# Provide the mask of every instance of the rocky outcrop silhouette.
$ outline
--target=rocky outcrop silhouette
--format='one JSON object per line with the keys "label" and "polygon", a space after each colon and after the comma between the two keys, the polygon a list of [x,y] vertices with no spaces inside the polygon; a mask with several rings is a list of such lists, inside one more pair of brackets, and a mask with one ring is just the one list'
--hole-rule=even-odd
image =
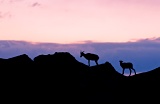
{"label": "rocky outcrop silhouette", "polygon": [[157,98],[157,94],[159,94],[160,88],[159,89],[160,73],[160,67],[147,72],[142,73],[127,77],[116,71],[110,62],[105,62],[105,63],[90,67],[76,60],[70,53],[66,52],[55,52],[54,54],[42,55],[37,56],[32,60],[25,54],[6,59],[0,59],[1,71],[1,75],[2,79],[1,86],[3,97],[3,99],[7,102],[9,98],[13,102],[21,102],[20,100],[27,102],[36,102],[47,103],[49,102],[54,103],[58,102],[59,103],[94,103],[121,103],[125,104],[132,103],[136,103],[140,101],[146,102],[150,101],[155,102],[160,102]]}

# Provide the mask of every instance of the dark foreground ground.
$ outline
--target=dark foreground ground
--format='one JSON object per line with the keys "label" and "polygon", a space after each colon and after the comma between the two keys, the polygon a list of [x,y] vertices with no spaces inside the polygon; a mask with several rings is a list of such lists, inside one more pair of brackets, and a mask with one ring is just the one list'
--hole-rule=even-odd
{"label": "dark foreground ground", "polygon": [[70,53],[64,52],[60,52],[52,54],[44,55],[40,55],[36,57],[32,60],[25,54],[17,56],[7,59],[0,59],[1,73],[0,71],[1,77],[1,95],[2,95],[1,99],[7,103],[11,102],[12,103],[72,103],[99,103],[97,104],[104,103],[108,104],[119,103],[125,104],[138,103],[146,103],[150,102],[154,104],[155,103],[160,103],[160,85],[159,87],[160,79],[160,67],[159,67],[148,72],[143,73],[128,77],[121,74],[117,72],[111,64],[111,63],[107,62],[103,64],[96,66],[89,67],[77,61]]}

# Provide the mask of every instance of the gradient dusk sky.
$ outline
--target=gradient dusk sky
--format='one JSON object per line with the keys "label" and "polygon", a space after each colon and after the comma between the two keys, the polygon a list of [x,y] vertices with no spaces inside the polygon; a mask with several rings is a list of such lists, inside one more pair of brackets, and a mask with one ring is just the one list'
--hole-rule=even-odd
{"label": "gradient dusk sky", "polygon": [[88,63],[84,58],[80,58],[79,55],[80,50],[84,50],[86,52],[97,53],[100,57],[99,63],[103,63],[107,61],[111,62],[120,73],[122,68],[119,65],[119,60],[129,61],[133,62],[137,70],[137,72],[141,72],[150,70],[160,66],[160,22],[160,0],[0,0],[0,58],[8,58],[17,55],[25,53],[29,55],[32,59],[36,56],[40,54],[51,54],[57,51],[67,51],[74,55],[76,59],[86,64]]}
{"label": "gradient dusk sky", "polygon": [[147,38],[158,37],[160,36],[160,29],[159,31],[160,23],[160,0],[0,0],[0,40],[22,40],[36,42],[43,42],[66,43],[73,43],[82,41],[89,40],[97,42],[123,42],[135,40],[143,38]]}

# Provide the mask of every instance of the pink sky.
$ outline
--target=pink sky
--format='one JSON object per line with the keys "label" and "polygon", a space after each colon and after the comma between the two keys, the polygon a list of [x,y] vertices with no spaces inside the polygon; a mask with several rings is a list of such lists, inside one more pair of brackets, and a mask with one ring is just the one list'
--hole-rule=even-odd
{"label": "pink sky", "polygon": [[160,0],[0,0],[0,40],[22,40],[36,42],[43,42],[66,43],[70,43],[88,40],[100,42],[123,42],[132,40],[137,39],[145,38],[160,37]]}

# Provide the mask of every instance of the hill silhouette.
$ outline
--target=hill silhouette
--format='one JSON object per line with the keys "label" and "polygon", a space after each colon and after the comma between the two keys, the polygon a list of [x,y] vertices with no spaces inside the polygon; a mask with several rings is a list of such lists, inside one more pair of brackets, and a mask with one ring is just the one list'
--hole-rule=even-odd
{"label": "hill silhouette", "polygon": [[150,101],[155,102],[159,102],[158,96],[160,89],[159,85],[160,79],[160,67],[154,69],[148,72],[145,72],[128,77],[121,74],[113,67],[111,63],[107,62],[94,66],[90,67],[76,60],[70,53],[66,52],[55,52],[54,54],[42,55],[37,56],[32,60],[25,54],[6,59],[0,58],[1,72],[1,76],[2,78],[1,87],[3,98],[5,102],[9,101],[16,102],[36,102],[46,103],[51,102],[51,103],[55,102],[62,103],[62,102],[69,103],[113,103],[121,103],[125,104],[132,103],[136,103],[142,101],[143,103]]}

